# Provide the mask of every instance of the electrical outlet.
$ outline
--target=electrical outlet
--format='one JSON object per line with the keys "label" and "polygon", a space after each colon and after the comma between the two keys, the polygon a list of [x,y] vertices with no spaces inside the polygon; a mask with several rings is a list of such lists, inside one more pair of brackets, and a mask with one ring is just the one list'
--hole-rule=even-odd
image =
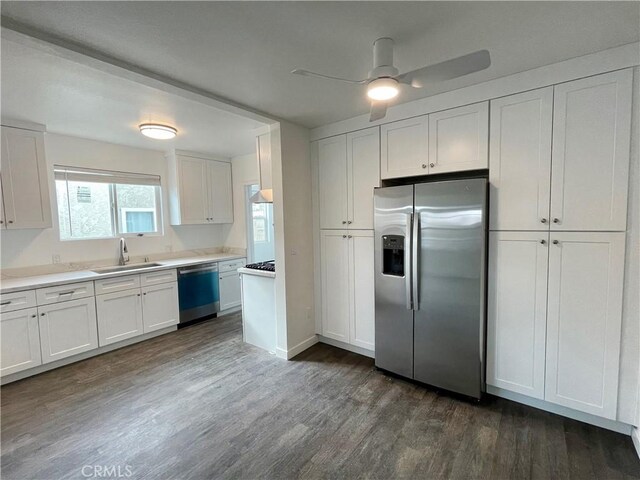
{"label": "electrical outlet", "polygon": [[61,258],[59,254],[53,254],[52,257],[52,263],[57,264],[61,262]]}

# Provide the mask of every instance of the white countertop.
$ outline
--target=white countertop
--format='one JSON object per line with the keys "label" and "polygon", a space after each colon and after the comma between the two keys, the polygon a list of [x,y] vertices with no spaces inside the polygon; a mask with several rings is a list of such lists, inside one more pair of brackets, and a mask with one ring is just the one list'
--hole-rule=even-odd
{"label": "white countertop", "polygon": [[159,264],[158,266],[137,269],[133,270],[99,274],[89,270],[82,270],[22,277],[5,278],[0,281],[0,293],[8,293],[18,291],[84,281],[91,281],[101,279],[127,275],[131,275],[200,264],[202,263],[215,262],[244,258],[242,255],[221,253],[201,256],[177,258],[148,262]]}
{"label": "white countertop", "polygon": [[239,268],[238,271],[239,274],[244,274],[274,278],[276,276],[275,272],[254,269],[248,268]]}

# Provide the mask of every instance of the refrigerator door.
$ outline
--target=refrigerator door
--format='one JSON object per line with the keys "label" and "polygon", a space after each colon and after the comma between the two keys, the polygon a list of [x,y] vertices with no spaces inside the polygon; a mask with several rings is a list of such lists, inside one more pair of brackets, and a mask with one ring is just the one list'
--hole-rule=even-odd
{"label": "refrigerator door", "polygon": [[428,384],[480,399],[484,386],[485,274],[487,187],[486,179],[481,178],[415,185],[415,209],[418,228],[414,236],[418,237],[416,286],[417,292],[414,326],[414,379]]}
{"label": "refrigerator door", "polygon": [[393,187],[379,188],[374,190],[375,266],[375,363],[377,367],[407,377],[413,377],[413,314],[411,298],[411,234],[411,223],[413,215],[413,185]]}

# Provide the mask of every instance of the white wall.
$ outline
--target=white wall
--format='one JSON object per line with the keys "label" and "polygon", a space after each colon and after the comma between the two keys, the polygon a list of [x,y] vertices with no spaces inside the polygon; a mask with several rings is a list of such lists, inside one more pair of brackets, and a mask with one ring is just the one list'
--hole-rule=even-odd
{"label": "white wall", "polygon": [[0,232],[1,249],[0,268],[12,268],[51,264],[53,255],[59,255],[62,263],[82,262],[112,258],[116,262],[118,253],[117,241],[113,239],[60,241],[59,234],[55,190],[53,178],[53,165],[56,164],[160,175],[163,186],[162,199],[164,234],[160,236],[131,237],[127,239],[130,255],[135,256],[173,251],[224,246],[224,225],[199,225],[171,227],[169,223],[166,183],[167,179],[167,163],[162,152],[135,148],[80,138],[47,133],[45,137],[45,153],[47,161],[53,217],[53,228],[41,230],[4,230]]}
{"label": "white wall", "polygon": [[232,160],[233,199],[234,211],[234,223],[230,225],[224,225],[223,230],[224,246],[245,249],[247,248],[246,213],[245,196],[245,186],[253,184],[259,184],[259,172],[256,153],[235,157]]}

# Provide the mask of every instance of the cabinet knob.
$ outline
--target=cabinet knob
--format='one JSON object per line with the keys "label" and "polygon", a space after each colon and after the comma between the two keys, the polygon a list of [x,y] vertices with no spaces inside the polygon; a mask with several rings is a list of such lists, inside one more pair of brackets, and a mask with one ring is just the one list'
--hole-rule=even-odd
{"label": "cabinet knob", "polygon": [[342,238],[347,238],[347,236],[346,235],[342,235]]}
{"label": "cabinet knob", "polygon": [[15,222],[13,220],[9,220],[8,222],[9,224],[13,224]]}
{"label": "cabinet knob", "polygon": [[35,314],[31,315],[31,318],[36,318],[36,316],[38,315]]}
{"label": "cabinet knob", "polygon": [[137,294],[138,297],[142,296],[140,295],[142,294]]}
{"label": "cabinet knob", "polygon": [[543,245],[547,244],[546,243],[546,240],[543,239],[539,242]]}
{"label": "cabinet knob", "polygon": [[553,218],[553,223],[557,224],[561,222],[560,221],[558,218]]}
{"label": "cabinet knob", "polygon": [[351,224],[352,224],[352,221],[349,221],[346,223]]}
{"label": "cabinet knob", "polygon": [[351,237],[352,239],[352,235],[348,235],[349,240]]}
{"label": "cabinet knob", "polygon": [[545,218],[543,218],[540,220],[543,224],[547,223],[547,219]]}
{"label": "cabinet knob", "polygon": [[425,169],[427,168],[427,165],[426,164],[422,164],[422,168]]}
{"label": "cabinet knob", "polygon": [[41,316],[45,316],[45,313],[41,313]]}
{"label": "cabinet knob", "polygon": [[0,224],[3,224],[5,222],[2,220],[0,220]]}
{"label": "cabinet knob", "polygon": [[430,163],[430,165],[428,165],[432,168],[435,167],[435,163]]}
{"label": "cabinet knob", "polygon": [[553,240],[553,242],[551,242],[555,245],[558,245],[559,243],[559,241],[557,240]]}
{"label": "cabinet knob", "polygon": [[346,224],[347,222],[346,221],[342,221],[342,224]]}

